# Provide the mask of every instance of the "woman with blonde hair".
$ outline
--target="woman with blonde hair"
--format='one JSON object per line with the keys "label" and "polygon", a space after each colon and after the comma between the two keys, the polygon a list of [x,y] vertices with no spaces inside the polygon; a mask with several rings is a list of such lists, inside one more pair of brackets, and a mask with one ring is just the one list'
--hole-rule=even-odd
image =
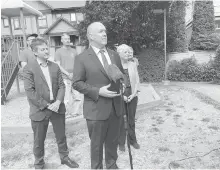
{"label": "woman with blonde hair", "polygon": [[[125,74],[125,78],[124,83],[125,87],[124,98],[124,114],[129,113],[128,131],[128,135],[130,143],[135,149],[139,149],[141,147],[140,146],[137,142],[135,130],[135,117],[138,100],[139,85],[140,85],[139,77],[137,68],[138,64],[138,60],[137,59],[133,57],[133,48],[125,44],[121,44],[123,45],[118,46],[117,51],[119,54]],[[124,121],[123,117],[122,117],[120,129],[119,144],[119,150],[124,151],[125,151],[125,146],[126,134],[124,126]]]}

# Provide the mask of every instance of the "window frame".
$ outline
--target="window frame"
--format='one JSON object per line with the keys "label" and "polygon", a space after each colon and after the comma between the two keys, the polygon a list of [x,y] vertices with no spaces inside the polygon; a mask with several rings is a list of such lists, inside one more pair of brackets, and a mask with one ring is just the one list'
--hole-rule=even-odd
{"label": "window frame", "polygon": [[220,29],[220,23],[215,23],[215,27],[216,29]]}
{"label": "window frame", "polygon": [[[45,15],[41,17],[38,17],[39,28],[48,28],[48,23],[47,23],[47,16]],[[40,26],[40,20],[45,20],[46,24],[42,26]],[[43,17],[44,17],[44,18]],[[42,19],[43,18],[43,19]]]}
{"label": "window frame", "polygon": [[[77,21],[77,17],[75,12],[71,12],[70,15],[70,22],[78,22]],[[76,15],[75,16],[75,20],[73,21],[72,18],[72,14]]]}
{"label": "window frame", "polygon": [[[13,22],[14,30],[18,30],[22,29],[21,25],[21,21],[20,17],[15,17],[14,19],[13,17]],[[26,17],[24,17],[24,28],[27,29],[27,26]],[[16,28],[15,25],[15,20],[18,20],[19,24],[19,27]]]}
{"label": "window frame", "polygon": [[[63,16],[62,15],[61,13],[56,13],[58,14],[55,14],[56,19],[57,19]],[[61,15],[59,17],[56,15]]]}
{"label": "window frame", "polygon": [[[19,17],[15,17],[17,18],[13,18],[13,22],[14,30],[18,30],[21,29],[21,22]],[[15,21],[18,21],[19,26],[17,28],[15,25]]]}
{"label": "window frame", "polygon": [[[7,18],[3,18],[3,24],[4,28],[8,28],[9,27],[9,19]],[[5,20],[7,20],[8,24],[8,25],[5,25]]]}

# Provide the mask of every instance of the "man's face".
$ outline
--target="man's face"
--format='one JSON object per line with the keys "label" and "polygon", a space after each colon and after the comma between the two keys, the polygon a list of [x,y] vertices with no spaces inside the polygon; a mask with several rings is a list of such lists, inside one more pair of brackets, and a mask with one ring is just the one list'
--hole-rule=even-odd
{"label": "man's face", "polygon": [[29,38],[28,36],[27,43],[29,46],[30,46],[32,42],[33,39],[34,41],[35,37],[34,36],[30,36]]}
{"label": "man's face", "polygon": [[42,45],[37,46],[37,48],[35,52],[34,52],[36,56],[40,59],[47,60],[49,58],[49,54],[47,45],[46,44],[42,44]]}
{"label": "man's face", "polygon": [[63,44],[64,45],[69,46],[70,44],[70,36],[66,35],[64,35],[63,37],[62,35],[61,41]]}
{"label": "man's face", "polygon": [[104,47],[107,43],[107,38],[106,29],[104,25],[100,23],[98,24],[97,24],[95,29],[92,29],[91,34],[91,38],[93,41],[94,42],[102,47],[102,46]]}

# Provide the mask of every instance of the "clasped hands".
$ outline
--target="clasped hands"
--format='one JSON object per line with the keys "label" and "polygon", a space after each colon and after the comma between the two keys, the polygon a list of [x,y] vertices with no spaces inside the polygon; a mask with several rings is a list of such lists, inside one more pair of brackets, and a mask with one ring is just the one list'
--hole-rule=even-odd
{"label": "clasped hands", "polygon": [[133,95],[131,95],[127,97],[128,96],[122,96],[124,97],[124,101],[127,103],[131,102],[131,100],[136,96],[132,94]]}
{"label": "clasped hands", "polygon": [[53,103],[49,104],[48,105],[47,109],[48,109],[57,113],[58,113],[58,111],[61,101],[57,100]]}

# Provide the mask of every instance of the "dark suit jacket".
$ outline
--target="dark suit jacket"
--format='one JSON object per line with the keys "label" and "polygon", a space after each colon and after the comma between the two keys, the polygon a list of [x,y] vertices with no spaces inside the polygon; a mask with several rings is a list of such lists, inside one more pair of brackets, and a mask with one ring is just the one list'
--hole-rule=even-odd
{"label": "dark suit jacket", "polygon": [[[44,119],[46,115],[51,115],[52,113],[53,112],[46,108],[48,106],[46,105],[50,103],[50,94],[49,87],[47,83],[44,75],[37,61],[38,60],[32,60],[34,61],[28,63],[24,68],[24,86],[27,96],[28,101],[30,106],[30,119],[36,121],[40,121]],[[58,111],[58,113],[63,114],[66,112],[65,106],[63,102],[65,93],[65,86],[59,66],[55,63],[48,61],[48,66],[51,79],[53,95],[54,96],[54,100],[60,100],[61,102],[60,107]]]}
{"label": "dark suit jacket", "polygon": [[[83,113],[85,118],[91,120],[107,120],[110,115],[111,110],[112,112],[112,107],[114,107],[117,115],[120,116],[122,113],[122,102],[120,96],[113,98],[106,98],[99,95],[99,89],[103,86],[110,84],[111,82],[102,65],[100,61],[96,55],[93,49],[91,47],[86,50],[75,58],[74,66],[73,87],[76,90],[84,94],[84,100]],[[122,69],[121,61],[119,55],[115,52],[111,50],[107,49],[107,51],[111,60],[112,64],[115,64],[123,73],[123,67]],[[119,82],[116,87],[119,88]]]}

